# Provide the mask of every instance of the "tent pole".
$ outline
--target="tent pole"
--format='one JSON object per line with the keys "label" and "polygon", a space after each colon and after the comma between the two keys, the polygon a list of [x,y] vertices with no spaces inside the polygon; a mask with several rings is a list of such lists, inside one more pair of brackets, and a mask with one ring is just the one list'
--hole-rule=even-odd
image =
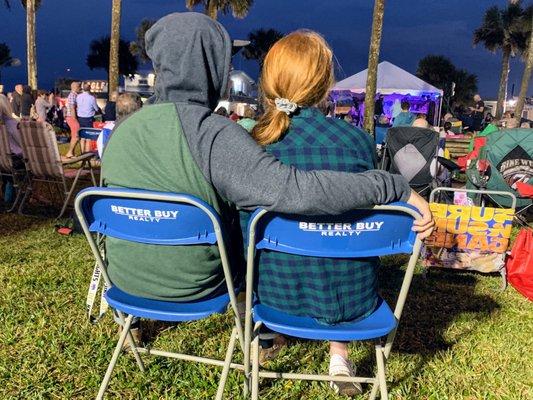
{"label": "tent pole", "polygon": [[443,94],[441,94],[440,99],[439,111],[438,115],[437,126],[440,126],[441,116],[442,112],[443,98],[444,100]]}

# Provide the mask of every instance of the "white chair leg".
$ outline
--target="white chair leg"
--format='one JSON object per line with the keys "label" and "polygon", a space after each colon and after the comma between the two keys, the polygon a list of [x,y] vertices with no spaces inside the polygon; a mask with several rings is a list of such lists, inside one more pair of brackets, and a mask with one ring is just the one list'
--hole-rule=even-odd
{"label": "white chair leg", "polygon": [[376,347],[377,374],[380,392],[381,394],[381,400],[388,400],[388,394],[386,381],[385,358],[382,345],[377,343]]}
{"label": "white chair leg", "polygon": [[106,373],[100,386],[98,394],[96,398],[98,400],[102,400],[110,380],[112,373],[122,349],[125,340],[127,336],[133,319],[133,315],[129,315],[126,319],[123,329],[109,365],[107,369]]}
{"label": "white chair leg", "polygon": [[137,349],[137,344],[134,339],[132,334],[131,333],[130,329],[129,328],[127,334],[130,345],[130,348],[135,358],[141,372],[145,373],[145,369],[144,364]]}
{"label": "white chair leg", "polygon": [[234,327],[232,331],[228,347],[226,354],[225,360],[221,376],[217,391],[216,400],[222,400],[225,386],[227,378],[230,368],[231,361],[232,361],[235,344],[238,335],[237,332],[237,328]]}
{"label": "white chair leg", "polygon": [[260,331],[256,330],[254,340],[253,338],[252,344],[251,355],[252,369],[251,386],[252,400],[258,400],[259,373],[259,332]]}

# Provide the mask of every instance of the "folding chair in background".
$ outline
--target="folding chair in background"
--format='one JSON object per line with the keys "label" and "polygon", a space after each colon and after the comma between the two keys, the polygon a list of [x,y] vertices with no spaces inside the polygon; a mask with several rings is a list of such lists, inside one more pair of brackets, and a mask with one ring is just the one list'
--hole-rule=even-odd
{"label": "folding chair in background", "polygon": [[[251,378],[252,400],[258,399],[258,383],[260,377],[305,380],[356,382],[373,384],[370,398],[375,399],[379,388],[383,400],[387,399],[387,391],[385,365],[390,352],[409,289],[421,247],[421,242],[412,230],[413,222],[420,216],[416,209],[404,203],[394,203],[365,210],[355,210],[340,216],[314,217],[292,216],[270,213],[261,209],[253,213],[248,226],[247,277],[245,333],[245,375]],[[312,318],[293,315],[267,306],[252,298],[256,253],[263,250],[273,251],[305,256],[336,258],[357,258],[406,253],[411,255],[393,313],[386,302],[382,298],[373,313],[364,319],[330,326],[321,324]],[[259,370],[259,329],[263,325],[280,334],[306,339],[326,341],[356,341],[372,339],[376,341],[377,373],[375,377],[335,377],[324,375],[272,372]],[[252,333],[252,318],[255,325]]]}
{"label": "folding chair in background", "polygon": [[90,151],[97,155],[96,147],[96,143],[100,134],[102,131],[102,129],[96,128],[80,128],[78,132],[79,138],[88,141],[88,145],[87,143],[84,150],[80,140],[80,146],[82,153],[86,151],[88,152]]}
{"label": "folding chair in background", "polygon": [[439,163],[445,168],[449,169],[451,164],[447,162],[442,163],[438,156],[439,146],[439,135],[433,130],[428,128],[408,127],[393,127],[388,130],[384,154],[382,161],[381,169],[388,171],[395,174],[400,174],[406,178],[412,188],[422,196],[428,197],[431,190],[436,187],[442,186],[443,182],[438,182],[437,175]]}
{"label": "folding chair in background", "polygon": [[[490,191],[504,191],[513,194],[516,198],[516,220],[525,227],[532,218],[531,212],[533,204],[532,198],[517,189],[524,185],[533,185],[533,129],[518,129],[507,129],[492,133],[487,137],[485,146],[479,152],[477,159],[473,159],[466,171],[468,189],[478,189]],[[509,207],[511,203],[509,196],[489,195],[491,201],[501,207]]]}
{"label": "folding chair in background", "polygon": [[[148,354],[204,363],[223,367],[216,398],[221,400],[230,368],[244,369],[243,365],[232,363],[235,341],[239,339],[242,349],[244,344],[243,332],[237,309],[236,295],[225,245],[223,230],[219,217],[214,209],[203,201],[190,195],[153,192],[142,190],[103,188],[89,188],[80,192],[76,198],[75,209],[96,261],[108,287],[104,297],[109,305],[115,309],[124,328],[121,334],[100,387],[97,399],[103,398],[126,337],[132,343],[130,347],[141,371],[145,370],[140,354]],[[139,243],[167,246],[206,245],[217,245],[220,255],[228,292],[204,301],[186,302],[182,303],[161,301],[135,296],[119,289],[110,280],[106,271],[107,264],[100,252],[94,234]],[[202,357],[140,347],[134,340],[130,332],[130,327],[134,317],[170,322],[183,322],[204,319],[214,314],[224,313],[227,309],[230,304],[235,317],[235,324],[231,334],[224,361]],[[143,210],[142,217],[133,218],[127,211],[132,209]]]}
{"label": "folding chair in background", "polygon": [[11,212],[15,210],[24,192],[26,184],[26,172],[24,167],[20,168],[15,165],[11,151],[6,126],[0,123],[0,177],[4,176],[12,179],[13,183],[13,187],[16,192],[16,197],[11,207],[6,212]]}
{"label": "folding chair in background", "polygon": [[[20,203],[18,212],[22,214],[26,202],[31,196],[36,182],[48,183],[49,194],[52,195],[51,185],[56,188],[64,201],[57,219],[62,217],[75,190],[80,177],[90,174],[92,183],[96,187],[95,175],[90,162],[94,157],[94,153],[88,153],[62,161],[59,152],[55,132],[46,128],[45,124],[34,121],[20,121],[20,129],[24,161],[28,175],[28,185],[24,196]],[[81,162],[80,168],[68,169],[64,167]],[[69,186],[66,181],[72,181]]]}

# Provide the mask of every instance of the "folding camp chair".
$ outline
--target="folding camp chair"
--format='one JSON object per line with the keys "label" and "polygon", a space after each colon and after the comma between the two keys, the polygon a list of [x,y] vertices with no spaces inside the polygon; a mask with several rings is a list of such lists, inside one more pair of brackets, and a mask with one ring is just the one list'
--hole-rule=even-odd
{"label": "folding camp chair", "polygon": [[[491,133],[487,138],[486,144],[479,152],[478,158],[472,161],[466,171],[467,179],[467,188],[494,191],[506,191],[516,196],[516,218],[521,224],[526,225],[527,221],[526,213],[530,210],[533,204],[532,199],[518,191],[517,184],[522,183],[533,185],[533,129],[508,129]],[[510,207],[510,202],[509,196],[489,195],[491,201],[501,207]],[[521,220],[522,216],[526,221]]]}
{"label": "folding camp chair", "polygon": [[[259,377],[272,378],[373,383],[371,399],[375,399],[379,387],[382,400],[387,399],[385,364],[390,352],[409,289],[421,246],[421,242],[412,230],[413,221],[419,217],[419,213],[406,203],[394,203],[367,210],[355,210],[340,216],[316,217],[289,216],[271,213],[261,209],[253,213],[248,226],[247,278],[245,333],[245,375],[250,378],[250,359],[252,399],[257,400]],[[255,250],[267,250],[305,256],[339,258],[355,258],[407,253],[411,255],[393,313],[386,302],[382,298],[372,314],[361,320],[330,326],[321,324],[312,318],[294,315],[276,310],[252,299],[252,289],[254,278]],[[349,341],[375,339],[376,345],[377,373],[375,377],[334,377],[327,375],[316,375],[259,371],[259,330],[262,325],[281,334],[307,339],[319,340]],[[255,325],[252,333],[252,317]]]}
{"label": "folding camp chair", "polygon": [[[220,219],[215,210],[202,200],[186,194],[175,194],[126,189],[98,188],[89,188],[80,192],[76,198],[75,209],[94,256],[106,283],[109,288],[104,295],[109,305],[115,309],[124,327],[101,385],[97,399],[103,398],[113,370],[127,336],[131,344],[131,348],[140,370],[144,373],[144,365],[139,354],[149,354],[215,365],[223,367],[216,398],[221,400],[229,368],[238,368],[242,370],[244,366],[231,363],[236,340],[238,338],[243,348],[243,333],[237,310],[236,297]],[[106,263],[101,254],[94,237],[94,233],[127,241],[155,245],[175,246],[190,245],[217,245],[220,253],[221,261],[227,286],[227,293],[204,301],[181,303],[154,300],[135,296],[121,290],[112,284],[106,271]],[[171,322],[180,322],[204,319],[215,313],[224,313],[230,303],[236,318],[224,361],[189,355],[139,347],[130,333],[131,320],[135,317]],[[133,218],[127,211],[133,209],[142,211],[142,216]]]}
{"label": "folding camp chair", "polygon": [[[432,188],[443,185],[445,182],[439,182],[437,178],[438,167],[439,135],[432,129],[413,127],[393,127],[388,130],[383,159],[381,168],[392,173],[400,174],[406,178],[412,188],[417,191],[420,195],[427,197]],[[439,164],[448,169],[449,163]]]}
{"label": "folding camp chair", "polygon": [[[500,273],[502,280],[502,290],[506,288],[507,282],[505,264],[505,254],[509,245],[513,219],[515,215],[516,197],[511,192],[477,190],[458,188],[436,188],[431,192],[429,200],[436,226],[431,236],[426,239],[423,257],[423,264],[427,271],[431,268],[451,268],[456,270],[475,271],[482,273]],[[485,206],[485,197],[492,197],[505,198],[511,206],[497,208]],[[449,192],[453,201],[449,203],[438,201],[440,192]],[[469,202],[467,196],[472,198]]]}
{"label": "folding camp chair", "polygon": [[0,123],[0,176],[11,178],[13,182],[13,187],[17,193],[14,201],[8,212],[15,210],[24,192],[26,184],[26,172],[23,166],[21,167],[17,166],[14,162],[10,147],[6,126]]}
{"label": "folding camp chair", "polygon": [[[22,146],[24,161],[28,175],[28,186],[23,198],[20,203],[18,212],[22,214],[23,209],[26,203],[33,191],[35,182],[43,182],[49,184],[50,195],[52,194],[51,187],[58,189],[60,195],[63,199],[63,204],[60,212],[57,218],[61,218],[64,213],[73,194],[80,177],[90,174],[93,185],[96,186],[96,182],[93,170],[90,161],[96,156],[92,153],[88,153],[63,161],[61,160],[54,130],[48,130],[45,124],[34,121],[20,121],[20,127]],[[80,167],[76,169],[66,169],[65,166],[81,163]],[[67,180],[72,180],[71,184],[67,186]]]}

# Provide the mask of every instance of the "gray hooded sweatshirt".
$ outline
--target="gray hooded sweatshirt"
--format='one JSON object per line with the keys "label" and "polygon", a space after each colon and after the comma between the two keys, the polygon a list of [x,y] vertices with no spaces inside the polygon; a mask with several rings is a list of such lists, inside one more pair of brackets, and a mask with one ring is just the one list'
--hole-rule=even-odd
{"label": "gray hooded sweatshirt", "polygon": [[[156,74],[155,94],[146,107],[124,121],[115,131],[104,154],[102,171],[105,185],[194,194],[213,205],[218,212],[230,214],[230,204],[249,211],[261,207],[273,211],[295,214],[339,214],[354,208],[408,199],[411,189],[403,177],[376,170],[357,174],[328,171],[301,171],[280,162],[258,145],[243,128],[226,118],[212,113],[220,98],[228,88],[232,45],[228,34],[218,22],[198,13],[175,13],[162,18],[146,34],[146,46]],[[124,243],[113,239],[108,245],[109,275],[116,285],[134,294],[163,300],[186,301],[211,295],[223,286],[223,278],[217,251],[194,254],[193,246],[177,248]]]}

